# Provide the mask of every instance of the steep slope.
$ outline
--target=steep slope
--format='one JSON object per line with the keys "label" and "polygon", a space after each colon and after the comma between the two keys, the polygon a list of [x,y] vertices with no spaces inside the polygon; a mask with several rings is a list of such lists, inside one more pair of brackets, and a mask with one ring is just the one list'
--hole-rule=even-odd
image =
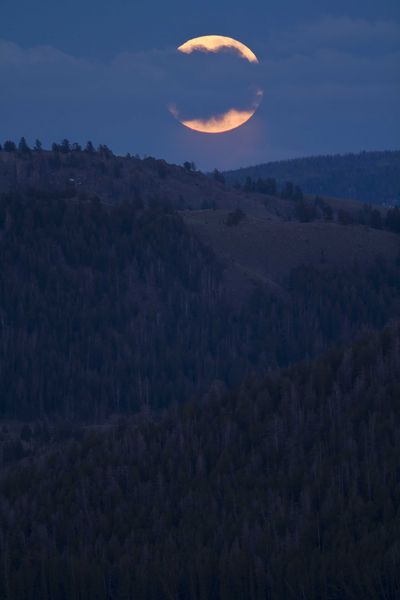
{"label": "steep slope", "polygon": [[325,156],[320,156],[262,164],[224,173],[230,183],[237,181],[244,182],[247,176],[253,179],[274,177],[280,185],[290,180],[300,186],[305,193],[352,199],[374,204],[388,204],[392,205],[400,203],[400,151],[391,152],[363,152],[359,154],[352,154]]}
{"label": "steep slope", "polygon": [[[370,335],[344,351],[335,351],[315,363],[298,365],[259,382],[249,382],[235,393],[210,395],[207,399],[170,412],[158,423],[123,423],[104,431],[76,432],[68,442],[58,439],[55,431],[38,456],[3,470],[0,485],[2,500],[0,507],[1,595],[6,598],[66,600],[73,597],[104,599],[113,598],[202,600],[263,599],[352,600],[396,600],[400,594],[399,564],[400,414],[399,405],[400,327],[396,325],[378,335]],[[27,448],[39,443],[36,433],[24,428],[20,443]]]}
{"label": "steep slope", "polygon": [[233,386],[250,373],[261,373],[319,353],[334,342],[348,340],[365,326],[381,327],[391,318],[400,316],[400,266],[396,256],[398,238],[388,232],[328,223],[294,223],[272,218],[245,217],[238,225],[227,226],[221,211],[186,211],[183,216],[161,205],[143,208],[132,202],[108,206],[98,200],[87,202],[56,197],[48,195],[5,195],[0,198],[0,416],[23,419],[67,417],[74,420],[99,421],[113,413],[156,410],[206,392],[216,379]]}
{"label": "steep slope", "polygon": [[225,264],[234,281],[244,285],[246,272],[249,280],[269,284],[272,290],[285,283],[293,269],[306,265],[323,269],[345,269],[357,264],[364,267],[372,264],[377,256],[393,261],[400,253],[400,237],[393,233],[359,225],[343,226],[337,223],[320,221],[305,223],[268,218],[267,213],[263,218],[247,215],[237,226],[227,227],[228,213],[221,210],[184,212],[185,222],[195,231],[198,237],[212,248],[215,253]]}
{"label": "steep slope", "polygon": [[[57,199],[8,196],[2,198],[2,208],[5,213],[0,244],[0,283],[1,359],[0,363],[1,413],[12,417],[29,418],[61,413],[68,418],[99,419],[113,411],[136,410],[149,404],[167,405],[176,394],[189,396],[206,366],[212,334],[208,332],[219,315],[214,308],[219,296],[219,269],[211,253],[188,232],[177,215],[162,209],[137,210],[132,203],[108,207],[96,202],[81,204]],[[203,353],[203,367],[198,363]]]}

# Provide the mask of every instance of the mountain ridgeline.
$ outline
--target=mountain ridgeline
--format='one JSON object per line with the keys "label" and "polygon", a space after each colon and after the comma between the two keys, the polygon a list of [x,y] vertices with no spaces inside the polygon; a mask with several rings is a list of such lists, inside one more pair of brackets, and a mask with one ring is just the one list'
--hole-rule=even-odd
{"label": "mountain ridgeline", "polygon": [[272,162],[223,173],[229,183],[241,182],[243,185],[248,177],[254,180],[273,178],[282,186],[288,181],[294,182],[307,194],[350,199],[372,204],[400,205],[400,151],[386,152],[363,152],[359,154],[351,154],[320,156]]}

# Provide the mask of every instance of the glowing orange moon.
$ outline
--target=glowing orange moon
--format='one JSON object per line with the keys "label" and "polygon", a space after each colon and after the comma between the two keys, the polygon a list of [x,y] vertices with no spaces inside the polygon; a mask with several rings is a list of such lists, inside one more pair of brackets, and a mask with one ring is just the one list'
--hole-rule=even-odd
{"label": "glowing orange moon", "polygon": [[259,62],[256,56],[249,48],[239,41],[229,37],[217,35],[210,35],[206,36],[203,36],[191,39],[179,47],[178,46],[178,51],[189,54],[196,50],[206,52],[211,52],[215,53],[225,48],[234,50],[243,58],[250,62],[257,63]]}
{"label": "glowing orange moon", "polygon": [[[205,119],[195,119],[185,120],[180,118],[179,111],[175,105],[170,105],[169,110],[180,123],[186,127],[195,131],[203,133],[223,133],[238,128],[247,122],[255,113],[261,101],[263,94],[262,90],[257,90],[256,98],[251,108],[244,110],[239,110],[233,107],[224,113],[212,116]],[[178,47],[178,51],[185,54],[190,54],[196,51],[211,53],[217,53],[225,49],[232,50],[237,53],[239,57],[251,63],[259,63],[257,56],[246,46],[239,41],[229,37],[217,35],[209,35],[191,39]]]}

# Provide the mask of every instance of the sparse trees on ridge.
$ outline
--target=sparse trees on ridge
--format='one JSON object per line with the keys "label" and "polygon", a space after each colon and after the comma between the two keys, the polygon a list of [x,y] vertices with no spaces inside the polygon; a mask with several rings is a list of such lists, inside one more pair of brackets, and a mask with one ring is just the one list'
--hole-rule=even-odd
{"label": "sparse trees on ridge", "polygon": [[95,153],[95,149],[93,143],[90,141],[88,141],[85,147],[85,152],[89,154],[93,154]]}
{"label": "sparse trees on ridge", "polygon": [[25,155],[30,153],[31,151],[26,141],[25,137],[21,137],[18,147],[18,150],[19,154]]}
{"label": "sparse trees on ridge", "polygon": [[71,145],[68,139],[67,140],[66,138],[62,140],[60,147],[60,152],[66,154],[70,152],[71,150]]}
{"label": "sparse trees on ridge", "polygon": [[195,172],[196,170],[196,166],[194,162],[192,161],[186,161],[183,163],[183,167],[184,167],[186,171],[191,172]]}
{"label": "sparse trees on ridge", "polygon": [[4,151],[7,152],[16,152],[17,149],[15,144],[14,142],[10,140],[6,140],[4,143]]}
{"label": "sparse trees on ridge", "polygon": [[213,179],[218,182],[220,183],[225,184],[225,178],[223,175],[218,169],[214,169],[213,174]]}

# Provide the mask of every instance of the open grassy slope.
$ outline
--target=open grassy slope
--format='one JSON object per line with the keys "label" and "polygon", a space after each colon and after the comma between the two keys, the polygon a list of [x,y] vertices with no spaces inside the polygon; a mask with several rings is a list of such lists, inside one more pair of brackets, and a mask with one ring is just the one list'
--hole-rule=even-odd
{"label": "open grassy slope", "polygon": [[252,282],[264,282],[277,291],[280,285],[287,279],[292,269],[305,265],[326,268],[344,269],[356,264],[363,266],[370,264],[379,255],[389,259],[395,258],[399,252],[400,246],[399,237],[392,233],[357,225],[349,226],[322,222],[302,223],[269,217],[267,212],[263,218],[248,216],[236,226],[230,227],[226,225],[227,211],[220,210],[188,211],[184,213],[185,222],[196,232],[200,239],[210,246],[227,267],[227,274],[231,281],[241,284]]}

